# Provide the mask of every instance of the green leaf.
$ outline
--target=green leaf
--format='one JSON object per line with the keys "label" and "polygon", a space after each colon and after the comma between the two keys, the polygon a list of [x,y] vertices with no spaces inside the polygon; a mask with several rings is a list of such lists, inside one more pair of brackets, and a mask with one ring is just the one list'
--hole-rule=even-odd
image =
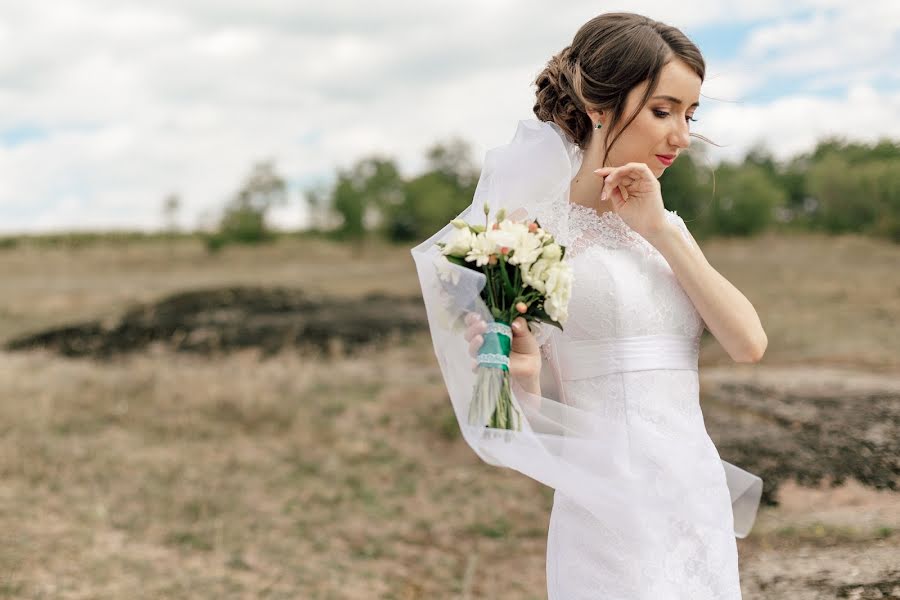
{"label": "green leaf", "polygon": [[517,294],[510,280],[507,272],[505,260],[500,266],[499,270],[501,274],[503,281],[504,287],[506,294],[509,298],[514,298]]}

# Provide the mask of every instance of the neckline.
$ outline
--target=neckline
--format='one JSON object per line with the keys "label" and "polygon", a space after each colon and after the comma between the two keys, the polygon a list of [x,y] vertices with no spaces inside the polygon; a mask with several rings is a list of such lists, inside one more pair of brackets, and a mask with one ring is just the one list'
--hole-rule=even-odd
{"label": "neckline", "polygon": [[[570,207],[576,207],[575,210],[579,210],[596,219],[602,222],[606,221],[610,221],[623,226],[629,230],[633,231],[633,230],[618,213],[611,209],[602,213],[598,213],[597,211],[590,207],[569,201],[568,203]],[[663,209],[672,217],[676,216],[677,212],[673,210]]]}
{"label": "neckline", "polygon": [[619,214],[612,209],[599,213],[593,208],[570,201],[568,204],[577,212],[581,212],[585,214],[585,216],[591,217],[602,223],[616,224],[633,231]]}
{"label": "neckline", "polygon": [[[568,202],[569,208],[575,218],[575,222],[570,221],[569,225],[573,232],[578,246],[584,245],[591,246],[597,244],[608,247],[617,248],[628,246],[637,246],[655,250],[651,243],[630,227],[620,215],[613,210],[598,213],[593,208],[572,202]],[[666,209],[668,219],[677,219],[677,212]]]}

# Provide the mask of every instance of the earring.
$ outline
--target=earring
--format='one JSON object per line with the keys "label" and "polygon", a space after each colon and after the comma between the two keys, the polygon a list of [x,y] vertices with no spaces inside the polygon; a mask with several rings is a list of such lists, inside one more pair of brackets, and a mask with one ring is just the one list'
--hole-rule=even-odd
{"label": "earring", "polygon": [[602,127],[602,123],[600,122],[598,122],[596,126],[596,129],[600,129]]}

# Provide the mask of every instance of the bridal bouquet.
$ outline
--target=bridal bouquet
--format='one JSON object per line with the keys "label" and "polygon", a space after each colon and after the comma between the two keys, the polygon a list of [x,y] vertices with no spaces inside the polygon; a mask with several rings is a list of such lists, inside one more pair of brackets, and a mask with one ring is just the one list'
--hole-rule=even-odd
{"label": "bridal bouquet", "polygon": [[505,210],[499,210],[492,225],[488,223],[489,206],[485,204],[485,225],[472,225],[461,219],[450,221],[454,228],[447,241],[437,243],[443,256],[452,263],[485,274],[486,282],[480,294],[493,318],[483,336],[484,340],[477,357],[477,379],[468,415],[469,425],[521,431],[521,414],[512,401],[509,377],[509,360],[512,336],[510,324],[520,315],[528,322],[538,321],[561,328],[568,317],[567,307],[571,293],[572,274],[570,265],[564,261],[565,247],[560,245],[535,221],[505,221]]}

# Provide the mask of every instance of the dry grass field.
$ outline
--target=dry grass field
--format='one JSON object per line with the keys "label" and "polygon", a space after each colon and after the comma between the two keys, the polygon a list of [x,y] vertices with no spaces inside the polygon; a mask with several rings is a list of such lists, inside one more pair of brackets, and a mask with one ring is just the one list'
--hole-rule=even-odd
{"label": "dry grass field", "polygon": [[[177,353],[161,347],[104,361],[64,358],[47,351],[4,352],[0,364],[0,598],[321,599],[546,598],[544,555],[552,490],[518,474],[482,464],[461,439],[427,334],[423,333],[379,347],[365,347],[350,355],[323,355],[297,348],[266,359],[253,349],[216,356]],[[726,415],[797,408],[801,398],[819,407],[813,417],[798,408],[793,418],[835,423],[853,407],[878,408],[878,419],[842,421],[846,438],[890,444],[900,421],[900,246],[855,236],[769,235],[747,240],[712,240],[701,245],[711,263],[744,292],[758,310],[770,342],[759,365],[734,365],[712,337],[704,338],[701,353],[702,404],[716,442]],[[371,244],[360,253],[324,241],[284,239],[269,247],[227,249],[209,257],[198,241],[96,244],[76,249],[21,246],[0,250],[0,340],[90,318],[114,319],[135,302],[148,302],[178,291],[242,284],[304,287],[318,293],[348,297],[375,291],[410,294],[418,289],[409,249]],[[850,478],[839,487],[809,487],[786,479],[778,489],[778,506],[764,506],[751,536],[738,541],[745,599],[900,598],[900,491],[879,490]],[[897,481],[896,459],[881,479]]]}

